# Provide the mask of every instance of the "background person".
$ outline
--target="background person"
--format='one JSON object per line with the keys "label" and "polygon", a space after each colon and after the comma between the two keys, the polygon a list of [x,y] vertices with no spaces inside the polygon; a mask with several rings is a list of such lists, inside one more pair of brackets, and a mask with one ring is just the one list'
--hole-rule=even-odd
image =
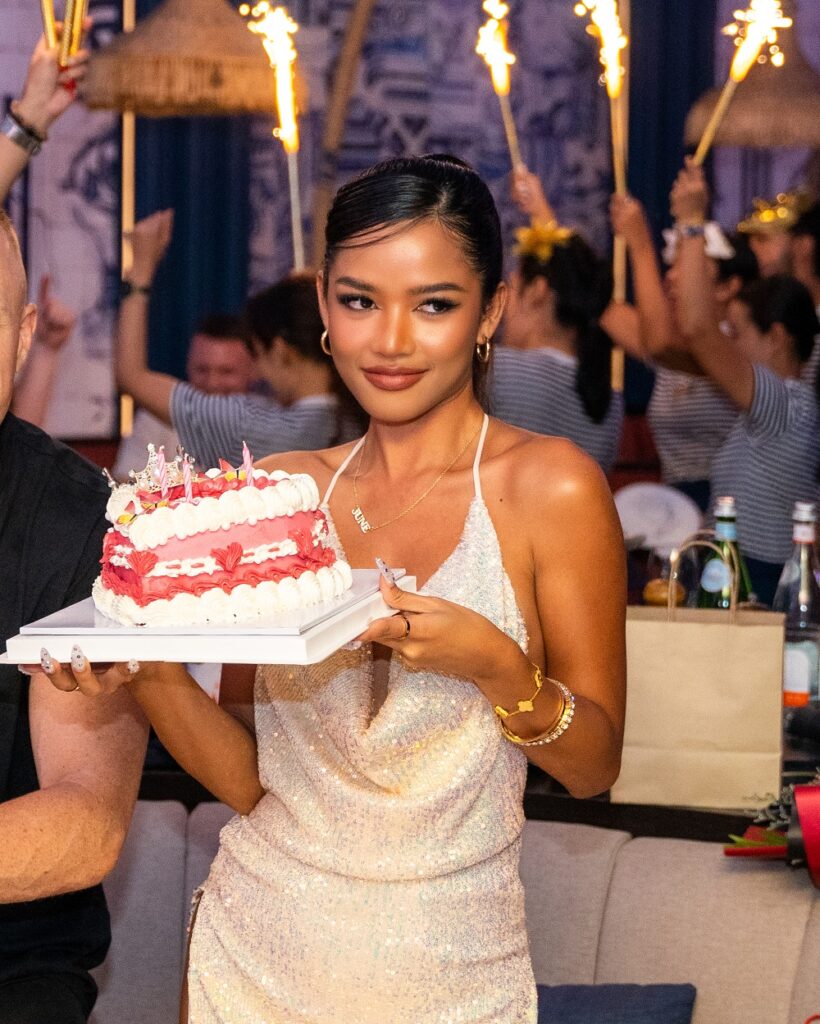
{"label": "background person", "polygon": [[703,295],[708,293],[710,273],[702,229],[707,217],[708,194],[702,170],[688,160],[672,191],[672,210],[677,222],[686,228],[680,249],[677,314],[688,352],[739,410],[739,418],[713,462],[712,481],[714,492],[735,497],[739,546],[748,567],[754,591],[764,603],[771,604],[784,563],[792,549],[791,511],[796,501],[816,501],[818,496],[817,472],[820,461],[820,418],[818,414],[818,380],[813,388],[801,379],[801,368],[810,357],[819,325],[808,289],[794,278],[773,276],[747,286],[728,306],[729,333],[720,330],[720,312],[715,303],[703,303]]}
{"label": "background person", "polygon": [[[144,718],[125,690],[105,702],[87,702],[78,693],[58,693],[39,672],[30,679],[12,666],[0,666],[0,830],[3,852],[0,862],[0,1020],[7,1024],[81,1024],[95,1003],[96,987],[89,971],[103,961],[110,941],[110,926],[100,881],[113,867],[125,838],[138,789],[147,732]],[[36,308],[25,302],[26,282],[16,238],[6,215],[0,211],[0,496],[0,563],[4,575],[0,596],[0,643],[19,632],[21,626],[89,596],[98,567],[109,491],[97,469],[9,411],[14,374],[21,369],[35,332]]]}
{"label": "background person", "polygon": [[147,331],[149,291],[156,269],[172,238],[173,211],[161,211],[139,222],[132,233],[133,263],[130,292],[122,301],[118,326],[116,365],[119,386],[161,420],[173,426],[185,448],[195,455],[201,469],[216,465],[220,457],[234,464],[241,462],[243,440],[257,457],[274,452],[326,446],[339,438],[344,427],[337,380],[331,363],[322,348],[322,324],[312,275],[294,274],[248,300],[246,317],[259,376],[269,384],[274,399],[256,395],[210,395],[169,375],[150,370],[147,360]]}

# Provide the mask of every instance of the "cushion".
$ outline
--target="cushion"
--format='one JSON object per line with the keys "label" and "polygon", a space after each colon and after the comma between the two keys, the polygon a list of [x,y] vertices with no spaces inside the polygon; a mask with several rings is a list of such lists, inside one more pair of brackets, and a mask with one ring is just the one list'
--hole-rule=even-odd
{"label": "cushion", "polygon": [[687,984],[641,985],[584,985],[538,986],[538,1024],[690,1024],[696,993],[695,987]]}

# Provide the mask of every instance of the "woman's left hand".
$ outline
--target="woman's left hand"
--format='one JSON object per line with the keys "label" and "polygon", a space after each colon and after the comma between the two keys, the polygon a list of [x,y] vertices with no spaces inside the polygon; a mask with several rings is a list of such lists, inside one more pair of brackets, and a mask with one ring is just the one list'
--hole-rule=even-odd
{"label": "woman's left hand", "polygon": [[381,595],[389,606],[398,610],[398,614],[374,620],[356,640],[381,644],[397,652],[409,667],[415,669],[427,668],[479,682],[492,679],[496,649],[503,651],[506,642],[515,646],[513,641],[482,615],[452,602],[403,590],[383,578],[380,582]]}

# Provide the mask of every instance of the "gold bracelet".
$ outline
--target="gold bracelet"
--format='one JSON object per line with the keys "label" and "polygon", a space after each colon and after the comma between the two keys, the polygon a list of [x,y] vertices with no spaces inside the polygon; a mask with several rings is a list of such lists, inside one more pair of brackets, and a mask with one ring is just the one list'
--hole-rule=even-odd
{"label": "gold bracelet", "polygon": [[494,712],[503,722],[519,714],[533,712],[534,708],[534,702],[542,690],[543,682],[543,675],[540,668],[531,662],[533,670],[533,678],[536,688],[532,697],[528,700],[518,700],[516,710],[509,711],[498,705],[494,706]]}
{"label": "gold bracelet", "polygon": [[554,724],[545,732],[530,739],[525,739],[512,732],[506,725],[503,719],[499,723],[503,735],[511,742],[518,746],[527,747],[545,745],[555,741],[568,729],[573,719],[575,711],[575,695],[562,683],[553,679],[549,680],[558,688],[562,697],[562,707]]}

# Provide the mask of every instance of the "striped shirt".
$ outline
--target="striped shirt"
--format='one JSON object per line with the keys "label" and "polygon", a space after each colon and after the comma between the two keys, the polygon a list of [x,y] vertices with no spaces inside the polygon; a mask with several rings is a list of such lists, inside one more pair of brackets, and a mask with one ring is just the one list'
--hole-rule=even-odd
{"label": "striped shirt", "polygon": [[739,546],[744,554],[763,561],[782,564],[792,551],[792,514],[795,501],[816,501],[820,495],[817,480],[817,470],[820,463],[820,419],[813,389],[799,379],[783,379],[766,367],[754,365],[754,395],[750,409],[741,415],[714,461],[712,480],[712,494],[734,496],[736,503]]}
{"label": "striped shirt", "polygon": [[647,417],[661,464],[661,480],[667,484],[710,479],[713,460],[729,435],[738,418],[738,410],[711,380],[704,377],[657,367],[654,388],[647,412]]}
{"label": "striped shirt", "polygon": [[176,384],[172,392],[170,407],[172,422],[183,446],[195,456],[200,467],[215,467],[221,457],[235,466],[241,463],[243,440],[256,460],[277,452],[323,449],[336,442],[339,431],[338,401],[333,394],[309,396],[286,407],[269,398],[247,394],[225,395],[209,395],[183,382]]}
{"label": "striped shirt", "polygon": [[577,359],[567,354],[548,348],[521,350],[501,346],[495,349],[490,384],[490,413],[505,422],[540,434],[568,438],[597,461],[607,473],[613,468],[618,452],[624,413],[623,394],[613,391],[609,409],[603,421],[598,425],[586,414],[582,401],[576,390]]}

